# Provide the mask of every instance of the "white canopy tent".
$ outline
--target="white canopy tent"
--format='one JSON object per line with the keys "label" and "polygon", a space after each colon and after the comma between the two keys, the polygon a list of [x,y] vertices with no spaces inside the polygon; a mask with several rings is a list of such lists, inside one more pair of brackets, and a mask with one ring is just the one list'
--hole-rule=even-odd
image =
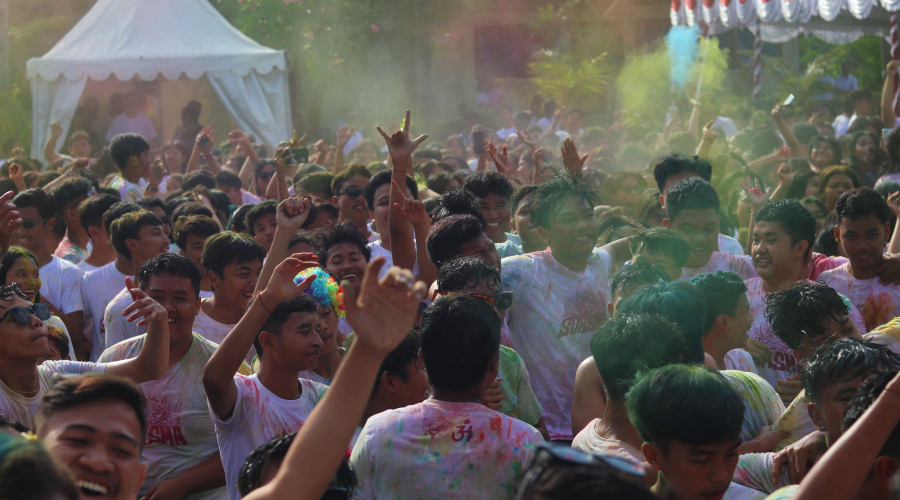
{"label": "white canopy tent", "polygon": [[49,124],[59,120],[65,131],[56,146],[60,148],[88,81],[104,81],[112,76],[124,82],[136,79],[150,82],[160,77],[175,81],[183,74],[192,81],[205,78],[238,127],[272,146],[290,136],[292,128],[288,83],[284,53],[260,45],[236,30],[205,0],[98,0],[89,11],[45,56],[27,61],[27,76],[32,81],[33,119],[32,156],[39,157],[43,146],[49,135]]}

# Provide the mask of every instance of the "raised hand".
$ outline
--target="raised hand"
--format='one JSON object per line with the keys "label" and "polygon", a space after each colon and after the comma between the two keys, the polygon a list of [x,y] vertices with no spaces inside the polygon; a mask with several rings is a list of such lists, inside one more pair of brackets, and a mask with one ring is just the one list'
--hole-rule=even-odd
{"label": "raised hand", "polygon": [[703,128],[702,135],[702,140],[712,142],[717,139],[717,134],[711,130],[716,120],[712,120],[706,124]]}
{"label": "raised hand", "polygon": [[13,163],[9,165],[8,173],[9,171],[9,178],[15,182],[18,187],[20,181],[24,186],[24,169],[19,163]]}
{"label": "raised hand", "polygon": [[777,170],[777,174],[779,178],[781,183],[788,187],[792,185],[794,178],[794,174],[786,163],[782,163]]}
{"label": "raised hand", "polygon": [[773,108],[771,115],[775,120],[781,119],[781,114],[783,113],[784,109],[784,105],[780,103]]}
{"label": "raised hand", "polygon": [[55,121],[50,124],[51,135],[55,137],[60,137],[63,133],[63,129],[61,125],[60,121]]}
{"label": "raised hand", "polygon": [[200,131],[197,136],[195,140],[195,144],[198,149],[203,153],[207,154],[211,151],[213,143],[213,137],[214,131],[211,126],[207,126]]}
{"label": "raised hand", "polygon": [[505,144],[499,152],[493,143],[494,142],[488,141],[488,152],[496,167],[498,173],[505,175],[509,164],[509,156],[507,152],[507,148]]}
{"label": "raised hand", "polygon": [[762,342],[752,339],[748,339],[747,345],[745,349],[752,357],[757,366],[764,366],[771,360],[772,354],[770,349]]}
{"label": "raised hand", "polygon": [[336,140],[336,147],[342,150],[346,145],[349,141],[355,132],[355,128],[351,127],[343,126],[338,129]]}
{"label": "raised hand", "polygon": [[236,129],[229,132],[228,137],[230,143],[235,144],[241,144],[250,143],[249,139],[243,131]]}
{"label": "raised hand", "polygon": [[10,201],[15,195],[14,191],[9,191],[0,196],[0,249],[4,254],[9,247],[12,236],[23,221],[15,205]]}
{"label": "raised hand", "polygon": [[532,184],[536,185],[541,184],[542,159],[544,151],[543,147],[534,151],[532,157],[533,161]]}
{"label": "raised hand", "polygon": [[134,302],[123,311],[122,315],[127,317],[127,322],[133,322],[139,318],[144,317],[137,324],[137,326],[143,326],[155,322],[167,328],[168,320],[168,312],[163,306],[151,298],[139,288],[135,286],[131,277],[126,277],[125,280],[126,287],[129,291]]}
{"label": "raised hand", "polygon": [[564,140],[561,150],[563,163],[568,174],[572,177],[580,177],[582,174],[582,168],[589,155],[579,156],[576,145],[573,140],[569,138]]}
{"label": "raised hand", "polygon": [[[388,151],[393,161],[394,165],[406,165],[405,158],[410,157],[415,149],[429,136],[423,134],[414,140],[410,139],[409,133],[410,117],[410,111],[407,110],[402,129],[389,136],[379,127],[375,127],[385,140],[388,147]],[[402,163],[397,161],[401,159],[405,160]]]}
{"label": "raised hand", "polygon": [[393,267],[379,280],[378,275],[385,262],[384,257],[377,257],[368,264],[359,292],[347,283],[342,283],[345,293],[345,305],[347,318],[357,336],[357,341],[368,348],[385,355],[395,348],[406,336],[414,323],[419,304],[426,297],[427,289],[423,281],[416,282],[409,270]]}
{"label": "raised hand", "polygon": [[423,225],[430,224],[431,219],[425,209],[423,202],[406,196],[395,181],[391,181],[392,189],[397,199],[402,201],[399,203],[394,203],[394,208],[402,218],[411,222],[414,227],[422,227]]}
{"label": "raised hand", "polygon": [[483,400],[483,404],[492,410],[499,411],[502,406],[502,403],[504,399],[500,386],[502,379],[498,377],[494,381],[485,391]]}
{"label": "raised hand", "polygon": [[313,149],[320,153],[327,153],[328,149],[328,144],[323,140],[321,139],[316,142]]}
{"label": "raised hand", "polygon": [[270,312],[281,303],[288,302],[302,294],[315,279],[315,274],[311,275],[298,285],[294,281],[294,277],[303,270],[320,266],[313,253],[298,253],[292,255],[279,264],[274,271],[266,287],[261,293],[264,307]]}
{"label": "raised hand", "polygon": [[894,75],[898,73],[898,68],[900,68],[900,62],[894,59],[892,59],[892,60],[888,62],[886,66],[886,70],[888,75]]}
{"label": "raised hand", "polygon": [[781,473],[786,467],[789,480],[792,484],[799,484],[806,475],[811,467],[827,450],[828,445],[824,433],[820,431],[815,431],[796,442],[789,445],[774,455],[773,460],[772,480],[774,484],[779,484],[781,480]]}
{"label": "raised hand", "polygon": [[537,141],[534,138],[527,130],[522,130],[516,129],[516,132],[521,141],[526,145],[534,152],[535,150]]}
{"label": "raised hand", "polygon": [[286,171],[288,162],[295,157],[291,152],[291,146],[287,145],[276,149],[273,163],[276,169],[277,173],[283,174]]}
{"label": "raised hand", "polygon": [[754,213],[762,207],[762,205],[769,201],[771,193],[771,187],[764,192],[758,178],[751,178],[751,176],[747,176],[747,178],[741,181],[740,185],[747,195],[752,207]]}
{"label": "raised hand", "polygon": [[310,206],[309,199],[292,196],[282,201],[278,206],[276,210],[276,219],[277,227],[282,228],[286,228],[292,234],[299,230],[308,217]]}
{"label": "raised hand", "polygon": [[147,180],[149,186],[154,188],[158,187],[166,173],[166,167],[162,159],[163,158],[157,158],[149,170],[149,175]]}

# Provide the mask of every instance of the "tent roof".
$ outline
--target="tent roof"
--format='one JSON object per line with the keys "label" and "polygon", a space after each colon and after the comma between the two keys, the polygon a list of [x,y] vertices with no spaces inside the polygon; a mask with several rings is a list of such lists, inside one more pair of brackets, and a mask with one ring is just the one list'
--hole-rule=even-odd
{"label": "tent roof", "polygon": [[169,79],[176,79],[183,73],[193,79],[200,78],[204,73],[230,71],[242,77],[253,70],[260,74],[268,74],[274,69],[285,70],[284,53],[258,44],[238,31],[206,0],[98,0],[89,12],[43,57],[30,59],[27,63],[27,74],[30,79],[38,75],[46,81],[55,81],[61,74],[70,80],[76,80],[87,74],[91,79],[101,81],[112,75],[122,81],[128,81],[136,76],[144,80],[153,80],[160,74]]}

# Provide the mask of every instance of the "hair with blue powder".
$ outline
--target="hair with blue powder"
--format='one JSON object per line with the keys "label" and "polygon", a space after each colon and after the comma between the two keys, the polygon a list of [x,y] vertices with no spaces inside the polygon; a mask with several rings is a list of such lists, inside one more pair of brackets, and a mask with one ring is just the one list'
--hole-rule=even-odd
{"label": "hair with blue powder", "polygon": [[302,283],[308,276],[315,274],[316,278],[304,292],[312,297],[319,306],[330,306],[339,318],[344,317],[345,313],[343,289],[335,278],[327,271],[319,267],[302,270],[294,279],[294,283],[298,284]]}

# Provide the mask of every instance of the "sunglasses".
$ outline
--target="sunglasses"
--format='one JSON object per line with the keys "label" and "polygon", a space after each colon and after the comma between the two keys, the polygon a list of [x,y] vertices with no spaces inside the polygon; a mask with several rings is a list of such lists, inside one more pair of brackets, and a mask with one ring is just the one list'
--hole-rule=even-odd
{"label": "sunglasses", "polygon": [[0,317],[0,322],[6,319],[7,316],[12,315],[13,319],[20,324],[25,325],[30,323],[32,314],[42,321],[48,320],[50,316],[49,305],[45,303],[36,303],[28,308],[21,306],[17,306],[10,309]]}
{"label": "sunglasses", "polygon": [[[492,296],[466,292],[465,294],[485,302],[492,305],[499,311],[505,311],[511,308],[513,303],[514,293],[513,291],[501,291]],[[443,295],[457,294],[462,292],[447,290],[437,290],[435,293],[435,297]]]}
{"label": "sunglasses", "polygon": [[363,196],[364,193],[363,190],[355,186],[348,186],[341,191],[341,194],[345,194],[352,199],[355,199]]}
{"label": "sunglasses", "polygon": [[29,230],[34,228],[38,222],[42,222],[46,219],[34,220],[36,219],[23,219],[22,227],[25,229]]}
{"label": "sunglasses", "polygon": [[262,171],[257,174],[257,175],[260,179],[265,180],[269,180],[274,175],[274,171]]}

